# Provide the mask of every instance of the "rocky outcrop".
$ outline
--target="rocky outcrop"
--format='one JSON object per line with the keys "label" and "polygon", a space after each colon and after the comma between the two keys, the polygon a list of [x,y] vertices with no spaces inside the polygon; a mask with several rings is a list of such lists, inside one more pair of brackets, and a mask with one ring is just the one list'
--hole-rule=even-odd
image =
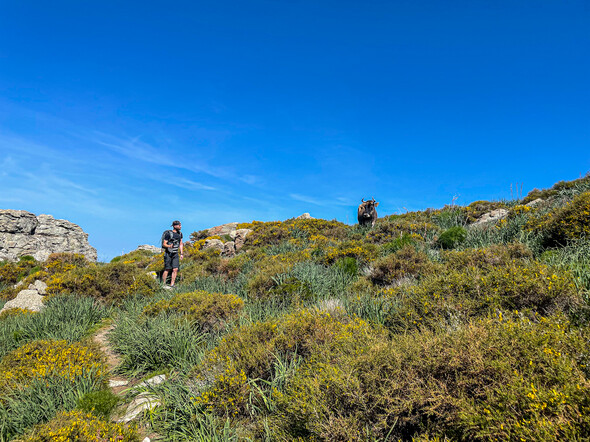
{"label": "rocky outcrop", "polygon": [[233,240],[236,231],[238,223],[237,222],[233,222],[213,227],[209,229],[207,235],[210,236],[220,236],[229,235]]}
{"label": "rocky outcrop", "polygon": [[303,214],[295,218],[296,219],[301,219],[305,220],[310,219],[315,219],[308,213],[303,213]]}
{"label": "rocky outcrop", "polygon": [[45,261],[50,254],[61,252],[76,253],[84,255],[89,261],[97,261],[97,250],[88,243],[88,235],[77,225],[66,220],[56,219],[50,215],[42,215],[36,216],[30,212],[19,210],[0,210],[0,260],[17,261],[21,256],[30,255],[40,261]]}
{"label": "rocky outcrop", "polygon": [[218,239],[210,239],[206,240],[202,248],[205,250],[208,249],[214,249],[219,250],[222,256],[230,258],[236,255],[236,254],[243,246],[247,236],[253,230],[249,229],[237,229],[238,223],[230,223],[209,229],[208,233],[210,236],[217,235],[228,235],[232,240],[224,243]]}
{"label": "rocky outcrop", "polygon": [[141,245],[131,252],[129,253],[133,253],[133,252],[145,250],[155,254],[158,254],[162,252],[162,248],[153,245],[149,245],[145,244],[147,245]]}
{"label": "rocky outcrop", "polygon": [[481,216],[473,225],[481,225],[490,222],[499,220],[504,218],[508,215],[509,211],[505,209],[500,208],[487,213]]}
{"label": "rocky outcrop", "polygon": [[8,310],[18,308],[36,312],[41,311],[44,307],[43,300],[46,293],[47,284],[40,280],[36,280],[34,283],[29,285],[28,289],[21,290],[14,299],[10,300],[5,304],[0,312],[1,313]]}

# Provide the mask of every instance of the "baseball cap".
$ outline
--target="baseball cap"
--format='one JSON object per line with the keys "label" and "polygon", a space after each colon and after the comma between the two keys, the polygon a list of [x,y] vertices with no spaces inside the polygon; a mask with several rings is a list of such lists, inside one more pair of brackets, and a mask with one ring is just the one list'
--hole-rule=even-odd
{"label": "baseball cap", "polygon": [[177,220],[176,220],[172,222],[172,226],[179,225],[181,224],[181,222]]}

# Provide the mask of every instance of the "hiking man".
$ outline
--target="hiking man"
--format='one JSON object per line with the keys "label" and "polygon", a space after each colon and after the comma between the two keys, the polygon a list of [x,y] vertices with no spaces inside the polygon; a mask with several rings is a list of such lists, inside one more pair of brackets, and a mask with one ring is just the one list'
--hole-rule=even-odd
{"label": "hiking man", "polygon": [[176,220],[172,224],[173,230],[168,230],[163,233],[162,238],[162,248],[164,248],[164,271],[162,275],[162,280],[165,285],[170,270],[172,270],[170,287],[174,287],[175,281],[179,266],[179,259],[183,259],[183,236],[181,232],[181,225],[180,221]]}

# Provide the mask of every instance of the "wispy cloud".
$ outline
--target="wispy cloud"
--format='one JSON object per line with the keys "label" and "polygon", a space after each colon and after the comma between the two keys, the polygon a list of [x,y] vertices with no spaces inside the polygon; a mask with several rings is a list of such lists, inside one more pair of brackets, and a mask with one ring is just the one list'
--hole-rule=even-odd
{"label": "wispy cloud", "polygon": [[172,151],[165,153],[162,148],[158,148],[150,144],[143,141],[138,137],[126,139],[95,131],[95,135],[89,139],[96,144],[103,146],[119,154],[127,157],[131,159],[166,167],[173,167],[197,173],[202,173],[220,179],[232,179],[237,180],[241,177],[232,173],[230,169],[216,167],[205,163],[201,160],[187,159],[185,155],[177,155]]}
{"label": "wispy cloud", "polygon": [[292,199],[299,201],[307,203],[321,206],[325,207],[344,206],[348,206],[352,204],[348,198],[340,197],[336,197],[329,199],[319,199],[314,197],[293,193],[289,195]]}
{"label": "wispy cloud", "polygon": [[170,180],[170,184],[190,190],[207,190],[211,191],[218,190],[214,187],[210,186],[184,178],[175,178],[174,180]]}

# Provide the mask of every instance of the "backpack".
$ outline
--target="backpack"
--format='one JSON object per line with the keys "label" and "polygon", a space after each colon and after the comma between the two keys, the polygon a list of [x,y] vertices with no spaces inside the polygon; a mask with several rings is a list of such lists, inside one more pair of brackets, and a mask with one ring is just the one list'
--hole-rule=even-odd
{"label": "backpack", "polygon": [[[161,237],[161,243],[162,251],[164,252],[169,251],[169,249],[164,247],[164,240],[171,241],[173,238],[173,230],[167,230],[165,231],[164,231]],[[166,238],[167,234],[169,234],[169,240],[167,239]]]}

